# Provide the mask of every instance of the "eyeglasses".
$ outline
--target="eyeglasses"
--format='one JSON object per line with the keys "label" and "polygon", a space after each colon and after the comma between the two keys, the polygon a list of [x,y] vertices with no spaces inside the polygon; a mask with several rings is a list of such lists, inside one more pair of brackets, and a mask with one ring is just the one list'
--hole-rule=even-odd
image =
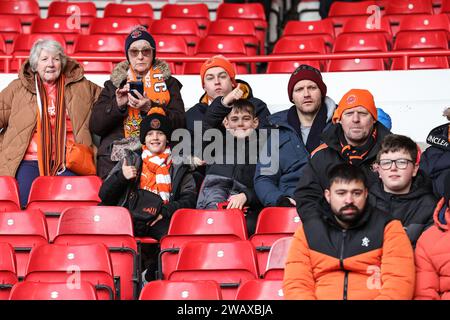
{"label": "eyeglasses", "polygon": [[145,48],[141,50],[136,49],[132,49],[128,50],[128,52],[129,56],[134,57],[132,58],[138,57],[139,53],[143,53],[141,54],[145,57],[150,57],[153,51],[152,48]]}
{"label": "eyeglasses", "polygon": [[408,163],[413,163],[413,161],[408,159],[399,159],[395,160],[385,159],[384,160],[380,160],[379,163],[380,167],[384,170],[388,170],[391,169],[393,163],[395,163],[396,168],[401,169],[406,169],[408,165]]}

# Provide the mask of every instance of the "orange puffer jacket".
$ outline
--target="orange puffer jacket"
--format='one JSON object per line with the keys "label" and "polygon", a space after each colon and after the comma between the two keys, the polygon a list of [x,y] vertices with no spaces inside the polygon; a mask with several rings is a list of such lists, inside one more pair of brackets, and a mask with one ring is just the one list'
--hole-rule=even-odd
{"label": "orange puffer jacket", "polygon": [[368,206],[357,225],[349,229],[342,229],[328,210],[320,216],[303,221],[303,226],[296,231],[287,258],[284,277],[283,290],[286,299],[354,300],[391,299],[412,299],[414,291],[415,272],[412,247],[400,221],[395,220],[389,215]]}
{"label": "orange puffer jacket", "polygon": [[435,225],[431,227],[421,235],[417,243],[415,252],[416,274],[416,280],[415,299],[420,300],[428,299],[439,300],[450,300],[450,225],[450,211],[449,204],[443,197],[437,205],[434,214]]}

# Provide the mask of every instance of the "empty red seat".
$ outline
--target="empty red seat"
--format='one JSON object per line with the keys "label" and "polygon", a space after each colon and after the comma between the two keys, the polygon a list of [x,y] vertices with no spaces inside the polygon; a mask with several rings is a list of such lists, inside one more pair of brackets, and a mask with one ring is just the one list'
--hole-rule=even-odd
{"label": "empty red seat", "polygon": [[42,176],[35,179],[31,187],[27,205],[27,209],[39,209],[44,212],[46,217],[50,241],[52,241],[56,233],[57,225],[61,212],[65,209],[70,207],[87,206],[96,206],[100,201],[98,194],[102,181],[98,176]]}
{"label": "empty red seat", "polygon": [[58,227],[53,243],[58,244],[69,244],[74,245],[78,244],[101,243],[105,244],[109,248],[112,263],[114,276],[119,279],[120,287],[120,299],[127,300],[137,299],[138,295],[139,275],[139,261],[137,244],[133,232],[133,226],[132,219],[128,210],[122,207],[98,206],[94,207],[79,207],[69,208],[63,211],[59,220]]}
{"label": "empty red seat", "polygon": [[18,16],[8,15],[0,15],[0,34],[3,38],[6,46],[6,53],[12,52],[13,42],[21,32],[22,34],[22,29],[20,19]]}
{"label": "empty red seat", "polygon": [[0,176],[0,211],[13,211],[20,210],[20,206],[19,193],[18,184],[15,178],[10,176]]}
{"label": "empty red seat", "polygon": [[327,72],[336,72],[359,71],[375,71],[386,70],[385,62],[383,58],[356,58],[352,59],[344,59],[332,60],[328,63]]}
{"label": "empty red seat", "polygon": [[255,255],[255,249],[249,241],[235,241],[233,242],[221,242],[217,243],[197,242],[189,242],[182,246],[176,269],[169,275],[169,280],[214,280],[220,284],[223,299],[228,300],[235,299],[236,293],[239,288],[244,282],[258,277],[258,272]]}
{"label": "empty red seat", "polygon": [[200,35],[198,25],[195,21],[191,20],[184,19],[166,18],[158,21],[158,23],[153,24],[149,31],[153,35],[169,35],[178,36],[184,39],[187,44],[189,49],[188,53],[192,54],[195,52],[195,48],[198,44],[200,40]]}
{"label": "empty red seat", "polygon": [[96,18],[97,14],[97,10],[94,1],[88,1],[82,2],[74,1],[52,1],[48,8],[48,17],[71,17],[70,23],[76,24],[79,22],[81,26],[82,30],[87,31],[89,27],[91,22]]}
{"label": "empty red seat", "polygon": [[388,50],[386,39],[382,34],[376,33],[369,33],[365,34],[361,33],[362,34],[340,34],[336,39],[333,48],[333,53],[346,52],[387,52]]}
{"label": "empty red seat", "polygon": [[237,37],[242,38],[246,47],[248,55],[255,55],[259,54],[259,41],[256,34],[253,24],[249,21],[245,20],[224,20],[222,21],[213,21],[210,25],[208,31],[208,35],[216,35],[233,37]]}
{"label": "empty red seat", "polygon": [[[165,35],[154,35],[155,42],[157,47],[158,56],[166,58],[167,57],[184,57],[189,56],[188,47],[186,42],[184,38],[179,36]],[[168,62],[171,69],[172,73],[177,74],[183,74],[184,62]]]}
{"label": "empty red seat", "polygon": [[296,208],[276,207],[266,207],[259,213],[255,234],[250,239],[256,249],[259,269],[262,275],[265,269],[270,250],[275,241],[286,236],[292,236],[295,232],[297,228],[301,225],[301,221],[298,215]]}
{"label": "empty red seat", "polygon": [[94,73],[105,74],[109,74],[112,72],[113,68],[113,64],[112,62],[104,61],[82,61],[81,63],[83,67],[85,73]]}
{"label": "empty red seat", "polygon": [[385,12],[385,16],[389,21],[392,27],[393,34],[396,35],[397,32],[402,20],[412,15],[422,14],[433,15],[432,0],[398,0],[396,1],[390,1],[387,6]]}
{"label": "empty red seat", "polygon": [[449,20],[447,16],[442,14],[436,15],[413,15],[405,17],[401,22],[399,28],[398,32],[402,32],[409,31],[407,32],[416,31],[442,31],[448,34],[450,30],[450,24]]}
{"label": "empty red seat", "polygon": [[115,3],[107,3],[104,9],[104,17],[126,17],[137,18],[141,24],[148,28],[151,24],[153,20],[153,9],[150,3],[127,4]]}
{"label": "empty red seat", "polygon": [[168,234],[160,240],[160,263],[159,268],[160,278],[167,279],[171,272],[175,269],[180,249],[184,243],[195,241],[204,241],[213,242],[247,240],[247,232],[245,218],[243,212],[237,209],[210,210],[190,209],[179,209],[172,216],[169,227]]}
{"label": "empty red seat", "polygon": [[74,27],[67,23],[67,18],[63,17],[51,17],[45,19],[39,18],[34,20],[31,27],[31,33],[48,33],[61,34],[64,38],[67,45],[73,45],[76,39],[81,32],[81,28]]}
{"label": "empty red seat", "polygon": [[287,22],[286,26],[284,28],[282,36],[284,37],[295,36],[303,36],[307,37],[316,36],[320,36],[324,38],[326,43],[331,46],[333,44],[335,35],[334,32],[333,22],[329,19],[322,19],[324,20],[312,21],[295,21],[291,20]]}
{"label": "empty red seat", "polygon": [[112,300],[116,297],[111,260],[109,254],[108,249],[105,245],[98,243],[87,245],[73,245],[45,244],[34,248],[31,252],[29,263],[27,267],[25,281],[52,282],[65,282],[69,288],[75,288],[79,281],[87,281],[95,286],[97,294],[98,300]]}
{"label": "empty red seat", "polygon": [[345,2],[340,1],[336,1],[331,4],[328,16],[328,18],[332,20],[335,27],[335,33],[336,35],[340,34],[342,27],[349,19],[360,16],[359,17],[363,16],[367,18],[375,13],[373,10],[377,8],[376,1]]}
{"label": "empty red seat", "polygon": [[352,17],[346,21],[342,29],[342,34],[365,34],[369,33],[374,34],[382,34],[390,44],[392,41],[392,33],[390,24],[388,20],[384,18],[377,20],[376,19],[372,20],[368,20],[367,17]]}
{"label": "empty red seat", "polygon": [[16,263],[15,259],[14,250],[10,244],[0,242],[0,300],[7,300],[9,297],[11,289],[14,284],[18,282],[18,279],[16,273]]}
{"label": "empty red seat", "polygon": [[141,24],[138,18],[130,17],[106,17],[104,18],[95,18],[91,23],[89,30],[89,34],[104,34],[108,35],[113,34],[120,34],[126,36],[133,30]]}
{"label": "empty red seat", "polygon": [[320,65],[319,61],[315,60],[316,61],[302,61],[298,60],[300,61],[274,61],[268,62],[266,73],[291,73],[302,64],[307,64],[319,70],[321,69],[321,65]]}
{"label": "empty red seat", "polygon": [[[110,35],[103,34],[99,35],[79,35],[75,43],[72,56],[85,67],[85,72],[105,73],[107,69],[113,69],[113,64],[109,61],[101,61],[95,60],[97,56],[102,57],[108,57],[113,59],[115,64],[116,63],[125,59],[124,45],[125,39],[125,35],[116,35],[112,34]],[[89,57],[88,60],[79,58],[79,57]]]}
{"label": "empty red seat", "polygon": [[282,280],[284,275],[285,263],[292,239],[292,237],[283,237],[274,242],[269,254],[263,277],[266,279],[271,279]]}
{"label": "empty red seat", "polygon": [[69,287],[66,282],[57,283],[49,282],[45,282],[23,281],[25,282],[16,283],[12,289],[10,295],[10,300],[97,300],[97,296],[95,288],[90,282],[83,281],[79,281],[76,286]]}
{"label": "empty red seat", "polygon": [[199,27],[199,32],[200,36],[205,36],[210,22],[209,10],[207,5],[203,3],[195,3],[191,4],[183,3],[167,3],[162,7],[161,14],[161,19],[173,18],[178,19],[191,19],[195,20]]}
{"label": "empty red seat", "polygon": [[283,280],[272,280],[258,279],[256,280],[250,280],[245,282],[239,289],[236,296],[236,300],[284,300],[284,294],[282,288]]}
{"label": "empty red seat", "polygon": [[21,278],[25,276],[25,270],[28,263],[30,253],[33,247],[48,243],[48,235],[45,217],[41,211],[37,210],[28,210],[26,211],[4,212],[0,212],[0,242],[7,242],[13,247],[16,253],[17,269],[17,275]]}
{"label": "empty red seat", "polygon": [[38,18],[40,15],[40,11],[38,2],[34,0],[16,0],[14,1],[0,1],[0,13],[3,15],[15,15],[19,17],[21,21],[23,33],[24,32],[29,34],[30,26],[34,19]]}
{"label": "empty red seat", "polygon": [[153,281],[146,284],[142,290],[140,295],[139,300],[220,300],[222,299],[220,287],[217,282],[211,280],[197,281],[181,281],[159,280]]}

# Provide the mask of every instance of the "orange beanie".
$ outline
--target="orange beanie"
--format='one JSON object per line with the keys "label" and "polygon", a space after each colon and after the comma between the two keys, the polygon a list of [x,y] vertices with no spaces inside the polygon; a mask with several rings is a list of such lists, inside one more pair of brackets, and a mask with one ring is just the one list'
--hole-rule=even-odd
{"label": "orange beanie", "polygon": [[345,110],[361,106],[365,108],[372,115],[375,120],[378,120],[377,109],[375,105],[374,99],[372,94],[368,90],[362,89],[352,89],[346,93],[342,98],[339,103],[337,108],[335,111],[332,119],[334,124],[341,119],[342,114]]}
{"label": "orange beanie", "polygon": [[224,69],[228,74],[233,84],[233,87],[236,87],[236,80],[235,82],[236,73],[235,69],[232,63],[222,55],[217,55],[212,57],[205,61],[201,67],[200,72],[201,79],[202,83],[202,88],[204,85],[204,77],[207,70],[214,67],[220,67]]}

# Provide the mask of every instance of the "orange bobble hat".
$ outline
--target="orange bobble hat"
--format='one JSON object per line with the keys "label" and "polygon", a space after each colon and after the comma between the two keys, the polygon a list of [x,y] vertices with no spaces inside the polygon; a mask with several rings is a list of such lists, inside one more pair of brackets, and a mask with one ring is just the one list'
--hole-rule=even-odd
{"label": "orange bobble hat", "polygon": [[341,119],[342,114],[345,110],[361,106],[365,108],[372,116],[377,122],[378,118],[378,113],[375,104],[373,96],[368,90],[362,89],[352,89],[346,93],[342,98],[339,103],[337,108],[335,111],[332,119],[334,124]]}
{"label": "orange bobble hat", "polygon": [[228,74],[231,79],[234,88],[235,87],[237,86],[235,78],[236,76],[236,72],[234,67],[232,63],[222,55],[217,55],[212,57],[205,61],[201,67],[200,72],[201,79],[202,83],[202,87],[204,87],[204,77],[207,70],[214,67],[220,67],[224,69]]}

